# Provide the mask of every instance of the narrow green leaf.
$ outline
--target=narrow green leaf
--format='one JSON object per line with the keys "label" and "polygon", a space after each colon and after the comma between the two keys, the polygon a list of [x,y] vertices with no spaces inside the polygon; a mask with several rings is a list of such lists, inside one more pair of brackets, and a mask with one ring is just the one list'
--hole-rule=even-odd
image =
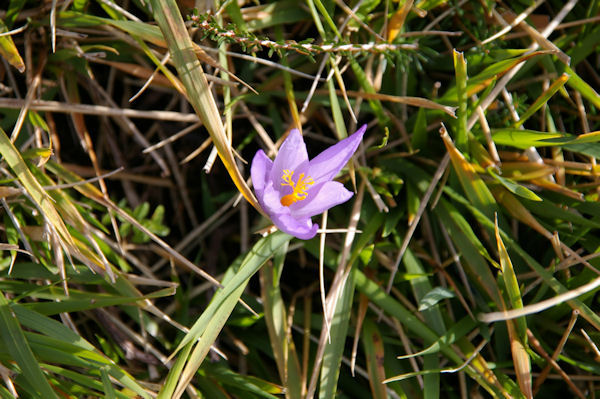
{"label": "narrow green leaf", "polygon": [[[375,94],[375,90],[367,78],[365,72],[359,64],[354,57],[349,57],[350,65],[357,78],[359,83],[364,91],[371,94]],[[373,99],[369,98],[368,101],[370,106],[377,118],[380,124],[384,126],[388,123],[389,119],[385,113],[382,106],[381,101],[377,99]]]}
{"label": "narrow green leaf", "polygon": [[529,189],[512,181],[512,180],[500,176],[494,172],[492,168],[488,168],[487,171],[490,175],[507,189],[516,195],[530,200],[537,201],[543,201],[539,196]]}
{"label": "narrow green leaf", "polygon": [[[506,295],[511,309],[519,309],[523,308],[523,303],[517,278],[514,271],[510,257],[500,235],[496,218],[495,225],[495,234],[501,271],[501,276],[504,281],[504,287],[506,290]],[[527,326],[525,317],[520,317],[515,320],[518,337],[525,347],[527,343]]]}
{"label": "narrow green leaf", "polygon": [[[440,336],[444,334],[446,329],[443,317],[438,307],[432,306],[423,310],[419,309],[424,317],[426,323]],[[425,375],[424,380],[424,398],[429,399],[434,399],[439,398],[440,386],[440,375],[434,373]],[[432,288],[428,278],[426,277],[409,280],[416,299],[419,303],[423,301],[427,293],[431,292]],[[404,255],[403,262],[408,273],[416,274],[419,273],[425,273],[423,266],[419,260],[409,248]],[[424,355],[424,365],[425,369],[439,369],[439,358],[435,355]]]}
{"label": "narrow green leaf", "polygon": [[524,149],[528,148],[532,146],[538,147],[551,146],[564,146],[568,145],[596,143],[600,141],[600,131],[593,132],[576,136],[560,132],[552,133],[531,130],[512,128],[503,128],[492,130],[492,138],[496,144],[512,146],[517,148]]}
{"label": "narrow green leaf", "polygon": [[371,389],[373,399],[387,399],[388,397],[385,384],[383,384],[385,377],[384,360],[385,356],[382,336],[376,325],[370,319],[366,319],[363,326],[363,331],[361,335],[366,358],[368,378]]}
{"label": "narrow green leaf", "polygon": [[[536,51],[524,54],[517,57],[499,61],[487,67],[478,74],[469,78],[466,87],[467,98],[468,97],[488,88],[492,82],[509,71],[517,65],[534,57],[543,54],[548,54],[548,51]],[[440,103],[458,103],[458,87],[451,87],[441,98]]]}
{"label": "narrow green leaf", "polygon": [[565,71],[564,72],[569,75],[570,79],[567,83],[567,85],[581,93],[581,95],[593,104],[596,108],[600,108],[600,96],[595,89],[586,82],[572,69],[568,66],[564,66]]}
{"label": "narrow green leaf", "polygon": [[31,330],[36,331],[49,337],[79,348],[75,353],[86,354],[86,359],[93,359],[95,365],[104,365],[108,366],[110,375],[118,381],[124,386],[144,398],[149,399],[150,395],[136,382],[134,378],[105,356],[99,353],[97,349],[79,335],[61,323],[49,317],[44,316],[21,305],[16,304],[12,304],[11,309],[17,317],[20,323]]}
{"label": "narrow green leaf", "polygon": [[287,389],[286,394],[289,399],[300,399],[302,395],[302,374],[297,353],[294,342],[288,334],[289,328],[285,306],[280,290],[279,281],[288,247],[286,242],[275,253],[272,265],[266,264],[260,271],[262,289],[261,294],[263,301],[265,319],[275,360],[282,383]]}
{"label": "narrow green leaf", "polygon": [[453,50],[453,57],[455,72],[457,96],[458,102],[457,119],[458,125],[456,131],[456,135],[455,140],[457,149],[462,152],[466,152],[468,147],[467,144],[467,101],[468,101],[466,88],[467,86],[467,65],[463,53]]}
{"label": "narrow green leaf", "polygon": [[[568,293],[568,289],[557,279],[553,276],[552,272],[545,268],[530,255],[513,239],[504,231],[500,228],[500,233],[502,240],[508,244],[512,250],[522,258],[536,273],[540,278],[558,294]],[[482,212],[475,207],[466,199],[447,187],[444,187],[445,192],[468,209],[477,219],[479,223],[486,227],[492,235],[494,231],[494,222],[486,217]],[[573,309],[577,309],[584,318],[598,329],[600,329],[600,316],[579,299],[573,299],[568,302]]]}
{"label": "narrow green leaf", "polygon": [[444,335],[443,335],[432,344],[426,348],[418,352],[413,353],[409,355],[398,356],[397,359],[405,359],[439,352],[442,348],[455,342],[459,339],[463,337],[471,331],[477,326],[478,322],[469,316],[466,316],[448,329]]}
{"label": "narrow green leaf", "polygon": [[534,102],[520,117],[520,119],[512,126],[517,127],[521,126],[524,122],[543,106],[547,104],[551,97],[558,91],[563,88],[564,84],[569,80],[569,75],[563,74],[551,84]]}
{"label": "narrow green leaf", "polygon": [[423,149],[426,145],[428,140],[427,123],[426,110],[423,108],[419,108],[416,119],[411,138],[411,144],[414,149]]}
{"label": "narrow green leaf", "polygon": [[108,369],[107,367],[104,367],[100,368],[101,373],[101,377],[104,389],[105,397],[107,399],[116,399],[116,394],[109,377]]}
{"label": "narrow green leaf", "polygon": [[26,0],[10,0],[10,3],[6,11],[5,17],[5,21],[8,29],[12,28],[15,21],[26,2]]}
{"label": "narrow green leaf", "polygon": [[333,399],[337,391],[337,384],[339,376],[342,358],[348,333],[348,329],[355,287],[354,280],[355,266],[350,271],[346,282],[338,299],[331,323],[330,333],[331,341],[327,343],[324,351],[321,372],[320,380],[319,399]]}

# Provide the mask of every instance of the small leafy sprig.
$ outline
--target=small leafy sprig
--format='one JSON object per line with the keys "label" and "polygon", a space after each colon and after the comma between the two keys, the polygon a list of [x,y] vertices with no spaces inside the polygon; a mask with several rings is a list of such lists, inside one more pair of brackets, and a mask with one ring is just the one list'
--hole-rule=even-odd
{"label": "small leafy sprig", "polygon": [[194,14],[189,17],[194,27],[198,28],[203,32],[202,39],[208,38],[220,44],[224,42],[241,45],[243,51],[251,53],[265,48],[269,48],[269,58],[274,51],[280,55],[285,51],[293,51],[307,56],[312,57],[321,53],[359,53],[363,52],[378,53],[385,53],[394,52],[402,50],[416,50],[417,46],[413,44],[375,43],[358,44],[337,42],[333,43],[313,44],[314,39],[310,38],[302,41],[286,40],[274,41],[267,38],[257,36],[250,32],[242,32],[234,24],[229,24],[224,28],[219,25],[210,14]]}

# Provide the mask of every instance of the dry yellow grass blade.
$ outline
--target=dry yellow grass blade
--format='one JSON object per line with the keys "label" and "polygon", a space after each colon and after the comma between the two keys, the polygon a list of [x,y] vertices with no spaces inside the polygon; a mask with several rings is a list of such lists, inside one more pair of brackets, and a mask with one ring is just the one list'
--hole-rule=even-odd
{"label": "dry yellow grass blade", "polygon": [[[0,55],[4,58],[21,73],[25,72],[26,67],[21,56],[20,55],[17,48],[14,43],[10,34],[0,36]],[[8,29],[2,20],[0,20],[0,33],[7,33]]]}
{"label": "dry yellow grass blade", "polygon": [[401,5],[391,18],[389,22],[387,38],[389,42],[393,41],[401,31],[407,16],[411,9],[414,2],[413,0],[407,0]]}
{"label": "dry yellow grass blade", "polygon": [[31,199],[42,213],[46,221],[58,235],[64,245],[75,253],[77,253],[76,245],[63,220],[57,211],[52,200],[47,194],[42,186],[32,173],[28,168],[20,153],[3,130],[0,127],[0,153],[3,157],[14,173]]}
{"label": "dry yellow grass blade", "polygon": [[186,90],[188,99],[207,129],[222,161],[237,188],[250,204],[262,213],[261,208],[237,167],[234,158],[231,146],[224,129],[220,114],[215,101],[209,89],[207,80],[196,54],[193,43],[189,35],[176,3],[174,0],[163,1],[151,0],[151,4],[155,14],[155,18],[159,25],[167,42],[170,53],[179,76]]}

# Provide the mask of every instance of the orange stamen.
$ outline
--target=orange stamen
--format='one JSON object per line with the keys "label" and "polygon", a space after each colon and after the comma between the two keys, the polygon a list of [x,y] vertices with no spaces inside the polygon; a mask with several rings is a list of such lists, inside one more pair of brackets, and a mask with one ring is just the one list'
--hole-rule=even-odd
{"label": "orange stamen", "polygon": [[307,187],[315,183],[309,175],[305,180],[305,174],[303,173],[300,174],[297,182],[295,184],[292,179],[294,171],[287,170],[283,170],[284,173],[282,177],[284,181],[281,185],[284,186],[289,186],[293,189],[292,193],[284,196],[279,200],[283,206],[289,206],[294,203],[298,201],[304,200],[309,195],[306,191]]}

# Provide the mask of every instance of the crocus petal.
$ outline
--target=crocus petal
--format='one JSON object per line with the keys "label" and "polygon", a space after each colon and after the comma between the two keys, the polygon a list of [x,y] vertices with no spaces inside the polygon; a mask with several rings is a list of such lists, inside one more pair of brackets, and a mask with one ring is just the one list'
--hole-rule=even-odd
{"label": "crocus petal", "polygon": [[310,218],[298,219],[289,214],[273,214],[271,216],[274,223],[281,231],[301,239],[306,240],[313,238],[316,234],[319,227],[319,224],[313,224]]}
{"label": "crocus petal", "polygon": [[277,228],[282,231],[298,238],[307,240],[315,236],[319,227],[318,224],[313,224],[309,217],[298,217],[292,214],[290,208],[281,205],[279,192],[274,188],[272,182],[268,182],[263,193],[261,204]]}
{"label": "crocus petal", "polygon": [[366,130],[367,125],[363,125],[359,130],[349,137],[328,148],[309,162],[308,171],[308,175],[312,177],[315,181],[320,182],[332,180],[348,161],[354,153],[359,145]]}
{"label": "crocus petal", "polygon": [[280,201],[281,196],[278,190],[274,186],[273,182],[268,181],[265,186],[261,197],[259,198],[264,209],[269,215],[274,214],[290,213],[290,209],[282,205]]}
{"label": "crocus petal", "polygon": [[261,149],[255,155],[252,161],[251,166],[251,173],[252,183],[257,197],[262,197],[265,185],[272,169],[273,163],[266,155]]}
{"label": "crocus petal", "polygon": [[353,193],[345,188],[343,184],[335,181],[323,183],[318,190],[312,190],[309,197],[306,200],[300,201],[290,206],[292,215],[297,218],[309,218],[315,215],[317,215],[334,206],[345,202],[353,196]]}
{"label": "crocus petal", "polygon": [[293,129],[283,143],[280,148],[273,165],[270,176],[271,181],[278,182],[282,182],[283,170],[289,169],[287,170],[295,171],[304,163],[308,162],[308,156],[305,143],[301,134],[298,129]]}

